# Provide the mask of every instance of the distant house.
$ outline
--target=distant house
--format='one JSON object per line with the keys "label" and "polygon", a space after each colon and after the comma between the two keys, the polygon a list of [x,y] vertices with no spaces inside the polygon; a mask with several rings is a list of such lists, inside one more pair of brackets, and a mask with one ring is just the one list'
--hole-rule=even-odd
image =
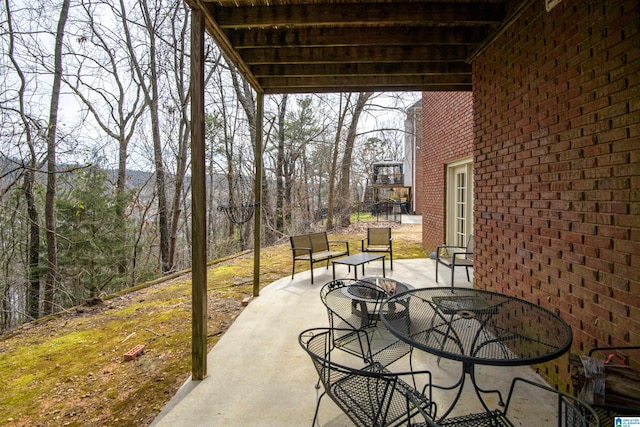
{"label": "distant house", "polygon": [[371,178],[368,187],[370,195],[368,202],[374,206],[374,213],[392,214],[395,220],[400,220],[399,214],[420,214],[415,196],[416,180],[416,161],[417,151],[422,135],[421,123],[422,117],[422,99],[408,108],[404,128],[404,158],[400,160],[383,160],[372,164]]}

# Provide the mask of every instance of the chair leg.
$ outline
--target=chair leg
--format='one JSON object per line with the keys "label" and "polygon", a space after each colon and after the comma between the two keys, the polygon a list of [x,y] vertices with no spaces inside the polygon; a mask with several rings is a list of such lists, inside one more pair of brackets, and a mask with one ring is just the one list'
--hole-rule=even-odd
{"label": "chair leg", "polygon": [[313,261],[310,261],[310,266],[311,280],[311,284],[315,283],[314,282],[313,267]]}
{"label": "chair leg", "polygon": [[466,271],[467,279],[470,283],[469,267],[465,267]]}
{"label": "chair leg", "polygon": [[436,283],[438,283],[438,268],[439,262],[436,258]]}
{"label": "chair leg", "polygon": [[455,278],[454,270],[455,272],[454,267],[455,266],[453,263],[451,266],[451,287],[454,287],[454,276]]}
{"label": "chair leg", "polygon": [[292,272],[292,280],[293,280],[295,273],[295,260],[293,261]]}
{"label": "chair leg", "polygon": [[314,416],[313,422],[312,423],[312,427],[314,427],[316,424],[318,414],[319,410],[320,403],[322,398],[326,393],[327,392],[324,392],[319,396],[315,411]]}
{"label": "chair leg", "polygon": [[391,249],[390,251],[390,260],[391,270],[393,270],[393,253]]}
{"label": "chair leg", "polygon": [[414,372],[413,365],[413,346],[412,346],[409,351],[409,362],[411,374],[412,379],[414,388],[417,388]]}

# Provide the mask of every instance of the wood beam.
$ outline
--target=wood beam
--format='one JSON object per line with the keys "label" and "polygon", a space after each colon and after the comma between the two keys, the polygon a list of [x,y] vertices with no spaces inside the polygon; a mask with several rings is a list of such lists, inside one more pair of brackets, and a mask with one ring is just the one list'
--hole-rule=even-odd
{"label": "wood beam", "polygon": [[247,66],[237,52],[226,36],[224,32],[213,18],[209,9],[210,5],[206,4],[201,0],[185,0],[193,9],[197,9],[202,11],[205,19],[205,28],[206,30],[216,42],[217,46],[221,49],[234,64],[253,88],[257,91],[262,91],[255,79],[251,74]]}
{"label": "wood beam", "polygon": [[458,85],[462,84],[471,85],[473,78],[469,75],[455,76],[449,75],[427,76],[396,76],[380,75],[378,76],[353,76],[349,77],[341,76],[330,76],[294,77],[282,76],[266,77],[259,79],[262,86],[270,88],[291,86],[294,87],[305,87],[312,88],[317,86],[342,87],[369,86],[400,87],[414,86],[419,87],[445,85]]}
{"label": "wood beam", "polygon": [[457,3],[390,2],[367,5],[360,3],[322,4],[289,4],[283,5],[227,7],[208,5],[213,18],[221,28],[238,28],[291,27],[377,25],[415,25],[424,26],[430,24],[444,25],[448,24],[469,25],[497,24],[505,17],[505,9],[503,3],[465,3],[463,8]]}
{"label": "wood beam", "polygon": [[300,49],[292,48],[277,48],[243,49],[242,54],[244,62],[249,65],[262,64],[295,63],[301,64],[308,63],[359,63],[402,62],[455,61],[465,61],[468,55],[469,49],[465,46],[448,46],[444,47],[428,46],[391,46],[373,47],[368,46],[360,48],[352,47],[304,48]]}
{"label": "wood beam", "polygon": [[314,86],[313,88],[288,86],[286,87],[265,87],[265,94],[282,94],[286,93],[291,94],[320,93],[351,92],[364,92],[368,91],[381,92],[389,91],[394,92],[413,92],[436,91],[440,92],[445,91],[472,91],[472,84],[450,84],[452,85],[420,86],[365,86],[361,85],[348,87],[340,86]]}
{"label": "wood beam", "polygon": [[426,45],[477,44],[487,36],[487,30],[480,27],[387,27],[383,29],[370,27],[361,27],[349,28],[339,27],[341,28],[255,29],[250,30],[240,29],[230,29],[225,31],[229,40],[237,49],[267,47],[283,47],[300,46],[311,47],[380,45],[384,46],[401,45]]}
{"label": "wood beam", "polygon": [[423,63],[407,62],[383,63],[350,63],[296,64],[263,64],[250,66],[252,73],[259,81],[261,77],[276,76],[288,76],[293,77],[338,75],[349,76],[376,76],[381,74],[394,76],[407,75],[439,75],[446,74],[471,75],[472,69],[471,65],[463,62],[429,62]]}
{"label": "wood beam", "polygon": [[201,380],[207,375],[207,302],[206,225],[205,142],[204,106],[204,17],[202,11],[194,8],[191,13],[191,63],[190,67],[191,97],[191,173],[192,201],[192,380]]}
{"label": "wood beam", "polygon": [[253,284],[253,297],[259,296],[260,273],[261,239],[262,199],[263,152],[264,114],[264,93],[258,92],[256,95],[256,127],[255,131],[256,139],[254,147],[255,179],[254,180],[255,207],[254,216],[254,261]]}

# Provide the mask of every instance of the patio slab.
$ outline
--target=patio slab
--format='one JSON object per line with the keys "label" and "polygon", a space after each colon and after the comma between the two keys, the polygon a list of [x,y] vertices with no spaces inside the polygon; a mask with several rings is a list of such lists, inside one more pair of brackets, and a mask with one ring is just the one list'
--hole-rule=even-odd
{"label": "patio slab", "polygon": [[[329,325],[326,310],[320,300],[319,291],[323,284],[332,279],[332,270],[322,267],[314,270],[315,284],[311,285],[309,271],[296,274],[293,280],[288,276],[278,280],[263,289],[259,297],[254,299],[237,318],[207,357],[208,375],[203,381],[187,381],[151,424],[158,427],[195,426],[310,426],[319,392],[314,387],[317,377],[310,358],[298,345],[298,335],[303,329]],[[435,262],[429,259],[394,260],[394,271],[387,269],[387,276],[420,287],[439,286],[435,282]],[[460,376],[460,364],[443,360],[438,365],[434,356],[416,350],[414,354],[414,367],[433,371],[434,383],[453,384]],[[500,388],[505,396],[513,374],[534,379],[538,378],[529,367],[515,368],[478,367],[478,376],[483,385]],[[320,407],[319,422],[320,426],[347,426],[352,424],[330,399],[324,398]],[[456,413],[468,413],[481,410],[472,390],[465,390],[464,397],[456,407]],[[371,262],[366,269],[366,276],[382,276],[381,262]],[[463,269],[456,274],[456,286],[470,286]],[[352,277],[345,266],[336,266],[336,277]],[[451,397],[449,392],[435,395],[435,400],[444,404]],[[446,286],[450,283],[449,271],[443,271],[439,285]],[[525,413],[522,417],[535,419],[538,415]],[[540,411],[540,405],[531,405],[532,410]]]}

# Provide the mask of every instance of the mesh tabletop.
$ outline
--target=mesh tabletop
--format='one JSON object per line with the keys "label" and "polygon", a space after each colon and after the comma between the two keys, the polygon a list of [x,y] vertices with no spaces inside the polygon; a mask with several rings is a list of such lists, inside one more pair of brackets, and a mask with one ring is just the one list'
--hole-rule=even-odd
{"label": "mesh tabletop", "polygon": [[[506,295],[475,289],[443,287],[415,289],[395,295],[382,303],[381,316],[387,328],[400,339],[419,349],[450,359],[475,364],[510,366],[535,364],[554,359],[568,350],[572,341],[572,332],[570,326],[554,313],[527,301]],[[402,316],[394,315],[399,306],[401,302]]]}

